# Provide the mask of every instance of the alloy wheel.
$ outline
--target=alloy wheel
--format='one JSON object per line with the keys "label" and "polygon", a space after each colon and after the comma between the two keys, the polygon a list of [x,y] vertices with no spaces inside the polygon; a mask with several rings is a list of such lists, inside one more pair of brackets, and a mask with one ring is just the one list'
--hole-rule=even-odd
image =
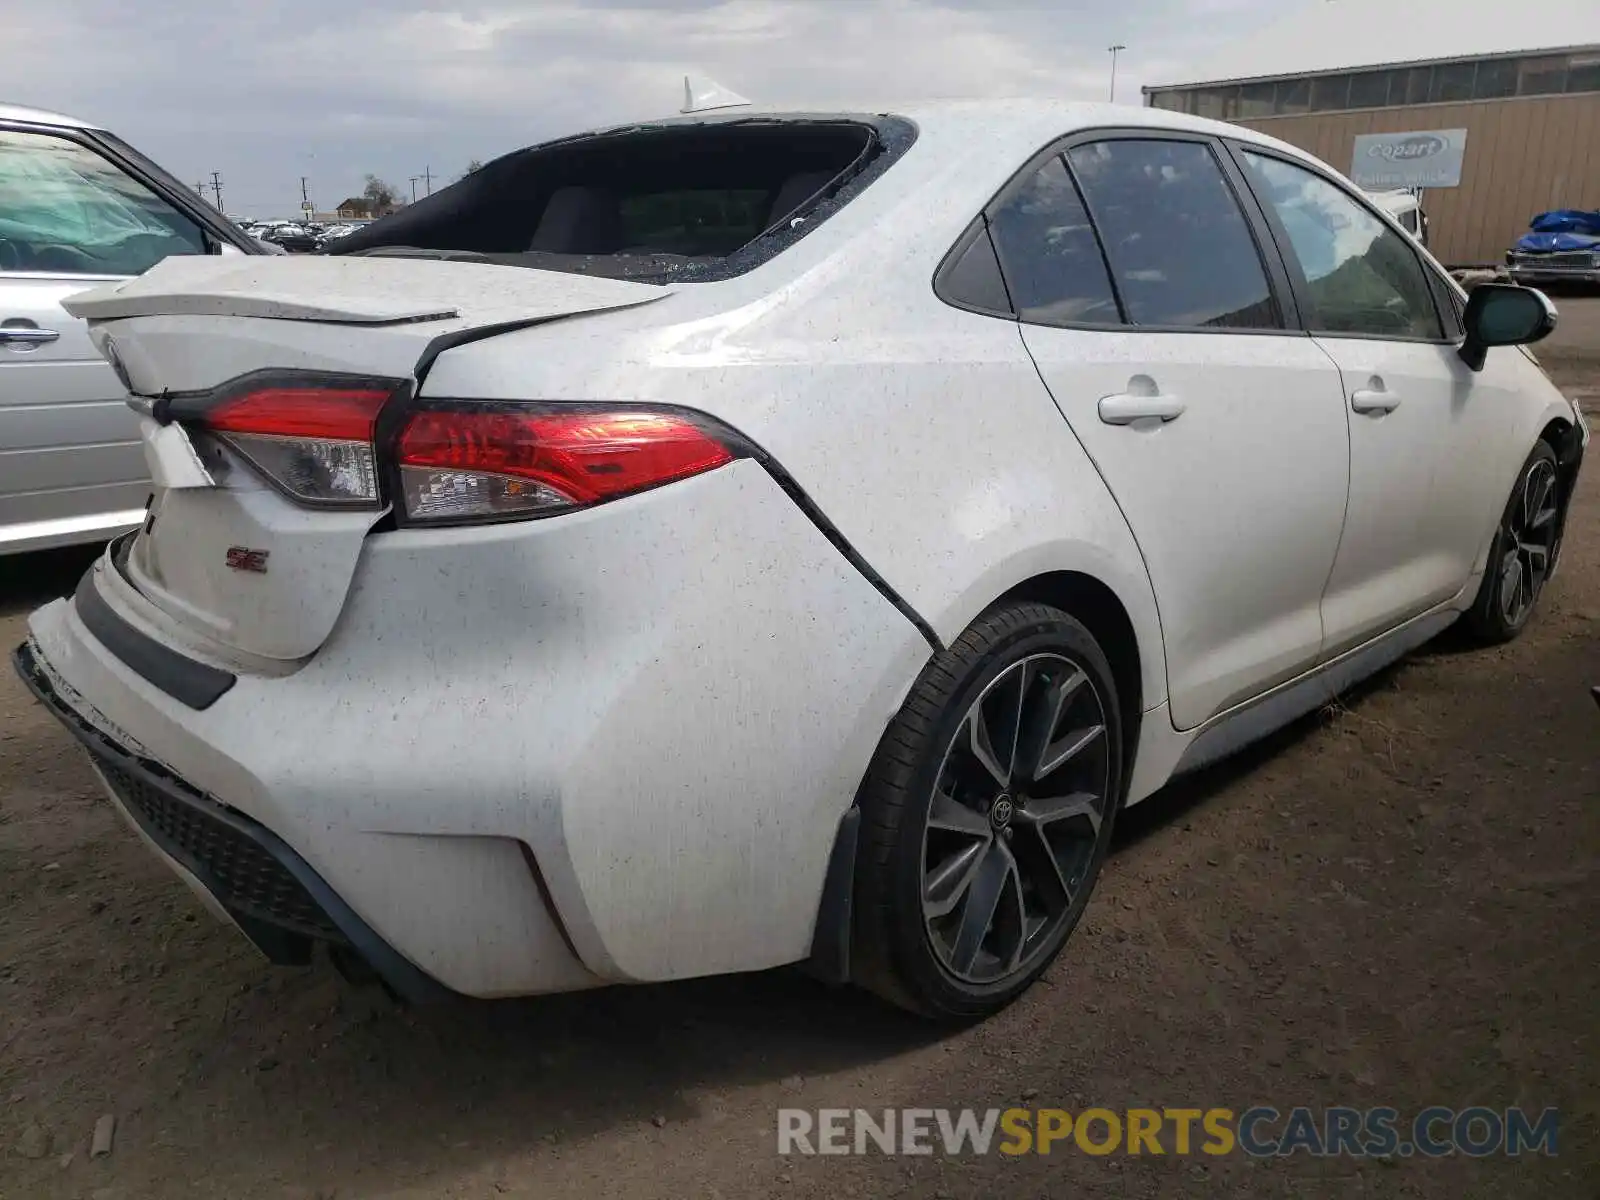
{"label": "alloy wheel", "polygon": [[924,921],[930,943],[943,969],[969,984],[995,984],[1026,971],[1054,947],[1087,898],[1101,828],[1107,817],[1111,771],[1104,704],[1088,673],[1069,656],[1042,652],[1012,663],[984,689],[968,710],[944,754],[936,780],[923,839],[922,898]]}
{"label": "alloy wheel", "polygon": [[1499,568],[1498,600],[1502,617],[1509,627],[1517,628],[1528,618],[1549,574],[1557,533],[1556,468],[1548,459],[1536,459],[1528,468],[1522,480],[1519,495],[1508,516]]}

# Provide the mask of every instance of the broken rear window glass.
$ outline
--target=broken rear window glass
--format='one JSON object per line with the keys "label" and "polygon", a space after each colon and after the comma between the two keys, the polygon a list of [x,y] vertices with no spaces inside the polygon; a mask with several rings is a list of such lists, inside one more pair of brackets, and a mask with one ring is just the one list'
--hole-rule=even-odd
{"label": "broken rear window glass", "polygon": [[488,164],[449,187],[333,244],[329,253],[448,257],[645,280],[703,281],[740,274],[780,252],[851,200],[914,141],[914,127],[902,119],[881,117],[744,117],[661,123],[581,136],[521,150]]}

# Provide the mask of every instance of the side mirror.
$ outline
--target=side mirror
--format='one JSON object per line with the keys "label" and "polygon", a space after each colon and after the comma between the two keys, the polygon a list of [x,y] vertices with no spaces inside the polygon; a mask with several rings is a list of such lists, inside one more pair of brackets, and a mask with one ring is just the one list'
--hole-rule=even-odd
{"label": "side mirror", "polygon": [[1470,293],[1463,319],[1466,337],[1459,356],[1474,373],[1482,370],[1490,347],[1530,344],[1546,338],[1557,326],[1557,311],[1549,299],[1540,291],[1515,285],[1499,284],[1481,284]]}

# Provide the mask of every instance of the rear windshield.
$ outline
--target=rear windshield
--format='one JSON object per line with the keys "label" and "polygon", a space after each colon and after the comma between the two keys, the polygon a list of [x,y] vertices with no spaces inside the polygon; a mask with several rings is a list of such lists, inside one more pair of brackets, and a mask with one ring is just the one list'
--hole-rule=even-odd
{"label": "rear windshield", "polygon": [[700,281],[736,275],[775,255],[847,203],[913,141],[911,124],[895,118],[809,117],[729,119],[639,127],[558,141],[512,153],[475,171],[462,180],[330,245],[328,253],[463,258],[624,278]]}

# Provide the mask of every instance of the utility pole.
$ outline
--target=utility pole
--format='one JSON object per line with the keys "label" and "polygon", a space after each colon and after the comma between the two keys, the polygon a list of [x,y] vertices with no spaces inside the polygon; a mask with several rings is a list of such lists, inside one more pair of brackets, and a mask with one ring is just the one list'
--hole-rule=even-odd
{"label": "utility pole", "polygon": [[307,186],[307,176],[301,176],[300,179],[302,192],[303,210],[306,210],[306,206],[310,204],[309,200]]}
{"label": "utility pole", "polygon": [[215,198],[216,207],[219,212],[224,211],[222,196],[222,186],[220,178],[220,172],[215,171],[211,172],[212,186]]}
{"label": "utility pole", "polygon": [[1107,48],[1112,57],[1109,100],[1114,104],[1115,100],[1116,77],[1118,54],[1128,48],[1122,44],[1115,44]]}
{"label": "utility pole", "polygon": [[196,192],[203,198],[205,194],[205,185],[203,181],[195,184]]}
{"label": "utility pole", "polygon": [[426,194],[431,196],[431,167],[425,165],[424,172],[422,177],[425,182]]}
{"label": "utility pole", "polygon": [[414,204],[417,198],[416,193],[416,185],[421,176],[411,176],[409,180],[411,192],[411,200]]}

